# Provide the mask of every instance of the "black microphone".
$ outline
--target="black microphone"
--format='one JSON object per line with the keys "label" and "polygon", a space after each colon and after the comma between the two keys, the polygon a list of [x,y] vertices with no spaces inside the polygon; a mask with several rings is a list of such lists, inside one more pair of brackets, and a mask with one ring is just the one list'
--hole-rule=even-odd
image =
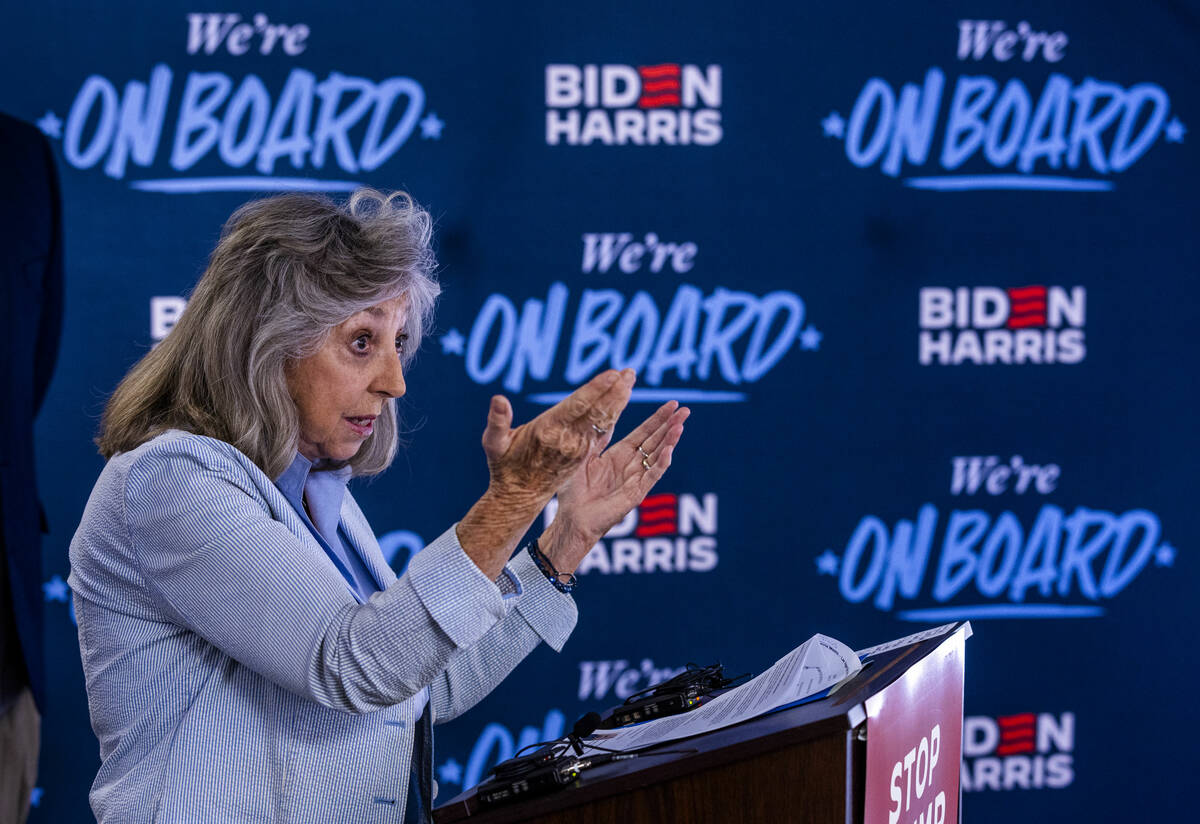
{"label": "black microphone", "polygon": [[596,712],[592,711],[581,717],[574,725],[571,732],[567,737],[577,756],[583,756],[583,738],[595,732],[599,727],[602,721],[601,716]]}

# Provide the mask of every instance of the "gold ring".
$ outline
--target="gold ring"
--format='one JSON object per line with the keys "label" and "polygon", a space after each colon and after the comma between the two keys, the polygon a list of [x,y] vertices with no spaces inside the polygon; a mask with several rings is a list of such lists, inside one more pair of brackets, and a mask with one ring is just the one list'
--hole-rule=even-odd
{"label": "gold ring", "polygon": [[647,471],[651,469],[651,465],[648,463],[646,458],[644,457],[642,460],[642,464],[643,468]]}
{"label": "gold ring", "polygon": [[608,430],[600,427],[593,423],[591,425],[593,429],[598,435],[602,436],[606,434]]}
{"label": "gold ring", "polygon": [[643,459],[647,459],[651,456],[642,448],[641,444],[637,447],[637,451],[643,456]]}

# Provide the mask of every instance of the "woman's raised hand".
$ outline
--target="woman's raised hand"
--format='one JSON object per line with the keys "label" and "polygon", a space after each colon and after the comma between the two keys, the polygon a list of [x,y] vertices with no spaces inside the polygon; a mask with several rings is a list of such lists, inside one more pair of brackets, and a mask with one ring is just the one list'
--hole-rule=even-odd
{"label": "woman's raised hand", "polygon": [[457,529],[460,544],[477,565],[493,579],[498,576],[518,541],[553,495],[578,471],[586,459],[602,450],[611,438],[612,429],[629,400],[635,377],[633,370],[610,370],[602,373],[526,424],[512,428],[513,409],[505,397],[493,396],[482,440],[490,475],[488,490],[459,523]]}
{"label": "woman's raised hand", "polygon": [[609,448],[593,450],[585,459],[583,464],[558,493],[559,506],[555,519],[541,540],[542,548],[559,572],[573,572],[586,554],[604,534],[642,501],[670,465],[674,448],[680,440],[690,410],[671,400],[662,406],[621,441]]}
{"label": "woman's raised hand", "polygon": [[610,439],[612,429],[629,399],[635,376],[632,369],[621,372],[609,371],[601,374],[528,423],[512,429],[513,409],[503,396],[493,397],[482,442],[488,462],[491,487],[518,502],[527,495],[541,501],[539,510],[577,470],[582,462]]}

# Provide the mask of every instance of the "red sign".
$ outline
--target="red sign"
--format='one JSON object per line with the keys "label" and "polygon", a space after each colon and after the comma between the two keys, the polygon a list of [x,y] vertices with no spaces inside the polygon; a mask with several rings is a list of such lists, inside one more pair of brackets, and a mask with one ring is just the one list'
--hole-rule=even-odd
{"label": "red sign", "polygon": [[958,824],[963,705],[963,674],[965,633],[960,629],[891,685],[867,701],[867,754],[865,807],[865,824]]}

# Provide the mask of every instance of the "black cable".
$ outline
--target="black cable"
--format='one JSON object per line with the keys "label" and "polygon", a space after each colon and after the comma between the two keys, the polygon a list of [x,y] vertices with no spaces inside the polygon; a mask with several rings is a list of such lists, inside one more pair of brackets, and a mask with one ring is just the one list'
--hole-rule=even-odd
{"label": "black cable", "polygon": [[630,695],[624,702],[627,705],[635,703],[644,697],[663,696],[683,693],[691,689],[713,691],[739,685],[751,676],[748,672],[732,678],[724,678],[724,667],[718,662],[704,667],[689,663],[684,671],[665,681],[651,686]]}
{"label": "black cable", "polygon": [[[583,748],[620,756],[635,757],[639,755],[682,754],[698,752],[694,749],[682,750],[663,750],[653,753],[644,753],[640,750],[630,751],[615,750],[582,740],[597,730],[603,721],[597,712],[589,712],[577,720],[570,733],[563,738],[529,744],[516,751],[513,757],[493,768],[492,773],[498,777],[515,777],[557,761],[573,749],[578,757],[583,757]],[[548,748],[547,753],[539,755],[537,751],[527,757],[521,754],[535,748]]]}

